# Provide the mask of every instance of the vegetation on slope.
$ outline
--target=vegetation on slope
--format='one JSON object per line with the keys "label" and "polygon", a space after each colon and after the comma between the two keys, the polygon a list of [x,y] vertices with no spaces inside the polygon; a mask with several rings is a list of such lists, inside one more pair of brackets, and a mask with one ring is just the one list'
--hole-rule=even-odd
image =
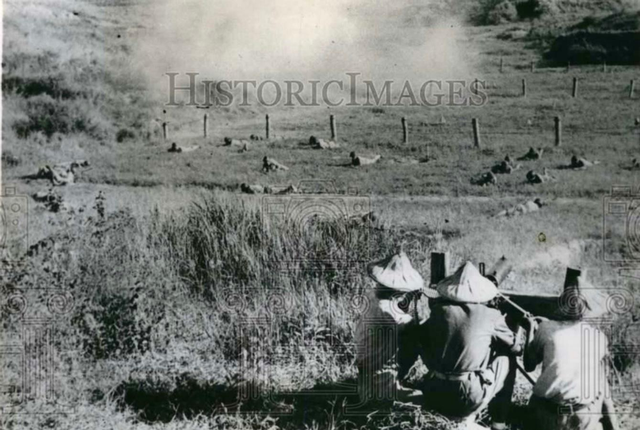
{"label": "vegetation on slope", "polygon": [[71,2],[66,0],[45,1],[8,1],[4,3],[3,110],[3,158],[10,156],[20,164],[55,162],[96,154],[107,163],[114,158],[111,154],[116,142],[116,135],[124,130],[130,130],[129,138],[139,137],[148,130],[149,114],[149,103],[140,92],[145,87],[131,67],[130,49],[125,39],[133,17],[127,18],[125,7],[113,7],[102,1]]}

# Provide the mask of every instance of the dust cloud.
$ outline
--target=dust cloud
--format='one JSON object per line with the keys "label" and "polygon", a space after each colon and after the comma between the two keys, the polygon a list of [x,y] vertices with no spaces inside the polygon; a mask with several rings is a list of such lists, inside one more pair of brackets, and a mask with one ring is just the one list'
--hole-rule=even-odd
{"label": "dust cloud", "polygon": [[455,7],[444,11],[439,0],[402,0],[395,2],[352,0],[278,0],[266,1],[244,0],[192,0],[178,1],[160,0],[155,3],[148,29],[135,48],[136,56],[153,86],[160,90],[166,89],[166,72],[198,72],[202,78],[217,80],[316,80],[344,79],[347,72],[361,73],[361,79],[381,80],[390,79],[401,80],[460,79],[472,76],[475,54],[467,47],[463,16],[454,14]]}

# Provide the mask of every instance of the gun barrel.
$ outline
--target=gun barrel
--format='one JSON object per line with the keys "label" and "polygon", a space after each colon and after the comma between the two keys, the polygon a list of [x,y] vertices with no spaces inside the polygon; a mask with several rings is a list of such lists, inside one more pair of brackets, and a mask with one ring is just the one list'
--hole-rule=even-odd
{"label": "gun barrel", "polygon": [[499,293],[499,295],[503,300],[521,313],[523,317],[529,317],[533,315],[528,311],[520,306],[505,295],[501,293]]}
{"label": "gun barrel", "polygon": [[498,287],[509,275],[513,268],[512,264],[503,255],[489,271],[486,276],[490,280]]}

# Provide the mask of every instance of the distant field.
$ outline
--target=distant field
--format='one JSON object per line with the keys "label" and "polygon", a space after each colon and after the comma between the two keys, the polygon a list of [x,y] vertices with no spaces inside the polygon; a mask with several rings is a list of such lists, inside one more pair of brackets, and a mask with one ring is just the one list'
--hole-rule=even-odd
{"label": "distant field", "polygon": [[[132,139],[118,144],[111,135],[96,142],[95,137],[79,135],[48,143],[40,143],[37,135],[26,140],[17,139],[9,128],[5,134],[4,151],[22,160],[17,167],[5,167],[5,183],[34,172],[39,165],[76,158],[90,159],[93,168],[81,176],[80,181],[121,185],[191,185],[235,190],[241,183],[272,184],[295,184],[308,179],[332,179],[339,189],[356,188],[364,193],[423,195],[427,194],[494,195],[600,196],[614,185],[637,184],[639,171],[629,169],[631,159],[639,157],[640,127],[633,125],[638,113],[640,90],[633,99],[628,98],[629,83],[633,78],[640,85],[638,67],[609,66],[605,73],[600,66],[528,70],[536,54],[524,49],[527,42],[497,40],[505,27],[470,28],[468,43],[478,49],[479,64],[477,78],[486,82],[488,103],[481,107],[385,107],[380,110],[364,107],[313,108],[309,107],[268,109],[253,107],[236,110],[208,110],[210,130],[208,139],[202,138],[202,110],[187,107],[167,109],[167,115],[162,115],[163,104],[148,105],[136,115],[148,114],[169,122],[169,141],[163,142],[158,132],[149,140],[141,131]],[[530,147],[545,147],[545,156],[537,162],[523,162],[521,170],[511,175],[500,175],[496,187],[483,188],[471,185],[471,179],[487,171],[508,154],[513,158],[523,155]],[[248,139],[250,134],[264,135],[264,116],[270,114],[272,134],[282,139],[257,146],[245,154],[222,146],[224,137]],[[329,138],[328,114],[336,115],[340,149],[328,151],[314,150],[304,146],[310,135]],[[525,184],[525,172],[548,167],[559,181],[535,186]],[[357,169],[346,167],[351,150],[364,155],[381,154],[379,165]],[[287,173],[269,176],[260,173],[263,155],[272,157],[291,168]],[[587,171],[560,170],[573,154],[602,163]],[[173,141],[182,146],[200,145],[197,151],[176,155],[165,152]],[[554,148],[554,116],[560,116],[563,124],[563,145]],[[482,148],[473,148],[471,118],[479,118]],[[406,117],[409,125],[410,140],[408,146],[402,143],[401,117]],[[571,98],[572,77],[580,79],[577,99]],[[521,97],[521,79],[527,80],[527,97]],[[497,72],[501,56],[504,62],[504,73]],[[416,162],[428,156],[434,159],[426,163]],[[443,117],[447,124],[438,125]],[[431,77],[426,69],[425,80]]]}
{"label": "distant field", "polygon": [[[638,172],[630,169],[630,159],[638,156],[640,129],[634,125],[639,100],[628,99],[628,82],[639,75],[637,69],[621,68],[606,74],[593,70],[517,72],[487,73],[479,77],[488,81],[488,105],[481,108],[424,108],[388,107],[380,114],[369,108],[338,108],[331,111],[337,118],[340,150],[314,150],[304,146],[311,135],[329,138],[327,109],[302,108],[269,112],[273,133],[284,138],[267,144],[257,144],[247,153],[221,146],[224,136],[247,139],[250,134],[264,134],[264,113],[260,112],[232,116],[211,114],[212,137],[206,140],[197,137],[203,124],[201,120],[188,127],[173,126],[171,141],[186,145],[201,145],[200,149],[191,153],[176,155],[166,153],[167,142],[119,146],[117,169],[110,174],[96,169],[88,175],[88,181],[130,184],[190,184],[235,189],[241,182],[267,184],[295,184],[304,179],[333,179],[339,189],[356,188],[365,193],[387,194],[528,195],[539,194],[553,196],[598,196],[610,189],[612,185],[638,182]],[[547,151],[541,161],[524,162],[521,170],[511,175],[499,176],[497,187],[484,189],[471,184],[471,179],[488,170],[508,154],[513,158],[523,155],[531,147],[543,147]],[[548,167],[559,182],[533,186],[526,185],[524,175],[528,170]],[[364,155],[382,154],[379,165],[357,169],[347,167],[351,150]],[[586,171],[568,171],[559,169],[568,163],[572,154],[599,161],[600,165]],[[267,154],[291,168],[287,173],[270,176],[261,173],[261,160]],[[563,123],[563,146],[554,148],[554,116],[561,116]],[[480,120],[482,149],[473,148],[471,121],[474,117]],[[402,143],[401,116],[409,120],[410,140],[408,146]],[[570,98],[572,76],[580,77],[579,99]],[[527,79],[528,93],[526,98],[519,97],[522,77]],[[199,119],[203,111],[193,110],[179,116]],[[428,155],[434,159],[426,164],[417,162]],[[443,116],[447,122],[444,126],[437,125]]]}

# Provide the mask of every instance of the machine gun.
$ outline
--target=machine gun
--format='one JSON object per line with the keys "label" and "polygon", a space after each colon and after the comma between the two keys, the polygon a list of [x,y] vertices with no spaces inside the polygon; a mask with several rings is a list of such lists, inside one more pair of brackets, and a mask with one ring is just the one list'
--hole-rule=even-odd
{"label": "machine gun", "polygon": [[[536,294],[513,292],[506,292],[500,291],[497,302],[497,306],[510,317],[509,319],[515,322],[519,321],[523,317],[529,317],[538,316],[547,318],[551,318],[556,312],[560,303],[560,296],[549,294]],[[480,271],[485,277],[493,282],[498,287],[508,276],[512,270],[512,266],[504,256],[485,274],[484,264],[480,263]],[[580,275],[582,271],[568,267],[565,279],[564,289],[577,285],[577,279]]]}
{"label": "machine gun", "polygon": [[[504,255],[503,255],[487,273],[485,267],[485,263],[479,263],[479,269],[481,274],[492,282],[498,288],[503,281],[507,278],[512,271],[513,267]],[[499,292],[493,304],[496,307],[513,318],[513,310],[519,311],[519,317],[531,317],[534,315],[524,308],[510,299],[508,296],[501,292]],[[514,309],[507,309],[505,305],[509,305]],[[521,318],[515,318],[519,320]]]}

